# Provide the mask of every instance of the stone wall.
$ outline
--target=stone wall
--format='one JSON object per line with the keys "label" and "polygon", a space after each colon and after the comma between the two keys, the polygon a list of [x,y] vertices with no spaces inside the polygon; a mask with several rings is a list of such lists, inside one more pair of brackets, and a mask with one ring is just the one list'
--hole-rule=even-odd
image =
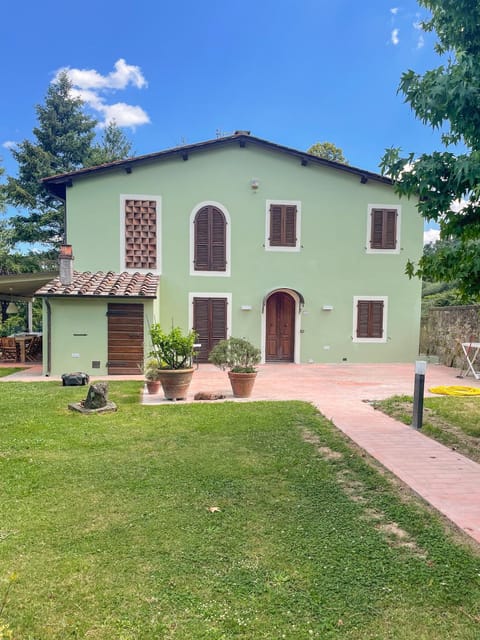
{"label": "stone wall", "polygon": [[433,307],[429,309],[427,316],[422,319],[420,338],[420,353],[429,356],[438,356],[440,362],[444,365],[461,368],[465,362],[463,352],[460,343],[465,342],[480,342],[480,305]]}

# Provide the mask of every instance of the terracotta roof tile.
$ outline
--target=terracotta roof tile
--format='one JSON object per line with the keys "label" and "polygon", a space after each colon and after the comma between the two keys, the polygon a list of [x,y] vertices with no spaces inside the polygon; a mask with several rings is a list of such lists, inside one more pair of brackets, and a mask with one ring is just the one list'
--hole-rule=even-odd
{"label": "terracotta roof tile", "polygon": [[151,273],[143,274],[138,272],[132,273],[125,272],[119,273],[111,272],[75,272],[72,284],[68,285],[62,285],[58,276],[36,291],[36,295],[40,297],[56,296],[79,297],[133,297],[156,298],[159,278]]}

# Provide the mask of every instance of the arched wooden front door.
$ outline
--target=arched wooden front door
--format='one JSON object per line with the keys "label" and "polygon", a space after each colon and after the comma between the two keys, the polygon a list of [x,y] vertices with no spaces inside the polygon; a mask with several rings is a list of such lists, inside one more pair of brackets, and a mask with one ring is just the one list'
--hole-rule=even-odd
{"label": "arched wooden front door", "polygon": [[281,291],[272,294],[267,300],[266,309],[266,362],[294,362],[295,313],[295,299],[289,294]]}

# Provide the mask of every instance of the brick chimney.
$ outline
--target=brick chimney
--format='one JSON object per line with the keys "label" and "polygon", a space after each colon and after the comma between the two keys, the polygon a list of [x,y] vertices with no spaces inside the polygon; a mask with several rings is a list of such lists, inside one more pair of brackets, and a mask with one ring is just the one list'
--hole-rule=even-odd
{"label": "brick chimney", "polygon": [[72,251],[72,245],[60,245],[59,266],[59,273],[60,281],[62,285],[70,285],[73,280],[73,261],[74,259]]}

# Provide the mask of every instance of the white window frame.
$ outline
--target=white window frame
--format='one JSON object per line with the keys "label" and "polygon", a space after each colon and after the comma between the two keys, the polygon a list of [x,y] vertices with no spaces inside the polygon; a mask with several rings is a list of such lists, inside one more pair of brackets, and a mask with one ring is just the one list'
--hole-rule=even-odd
{"label": "white window frame", "polygon": [[[385,254],[394,255],[400,253],[401,223],[401,205],[397,204],[368,204],[367,219],[366,254]],[[396,244],[395,249],[377,249],[371,248],[371,239],[372,213],[373,209],[393,209],[397,211],[396,230]]]}
{"label": "white window frame", "polygon": [[[196,204],[191,213],[189,226],[190,230],[190,268],[189,272],[191,276],[202,276],[227,277],[231,277],[231,220],[229,212],[225,206],[218,202],[209,200]],[[225,217],[226,225],[226,268],[224,271],[196,270],[194,262],[195,258],[195,218],[198,212],[205,206],[213,206],[221,211]]]}
{"label": "white window frame", "polygon": [[[137,273],[154,273],[161,276],[162,270],[162,198],[158,195],[134,194],[120,194],[120,272]],[[126,247],[125,234],[125,204],[127,200],[148,200],[156,202],[156,243],[157,269],[126,268],[125,256]]]}
{"label": "white window frame", "polygon": [[[353,296],[353,322],[352,341],[355,343],[387,343],[388,312],[388,296],[361,295],[363,296]],[[359,301],[372,302],[383,301],[383,319],[382,324],[383,330],[383,334],[382,338],[361,338],[357,337],[357,320],[358,316],[357,305]]]}
{"label": "white window frame", "polygon": [[[296,200],[272,199],[266,200],[265,217],[265,242],[264,246],[266,251],[283,252],[299,252],[301,248],[301,201]],[[270,246],[270,209],[271,205],[277,205],[296,206],[296,244],[294,247],[280,246]]]}

